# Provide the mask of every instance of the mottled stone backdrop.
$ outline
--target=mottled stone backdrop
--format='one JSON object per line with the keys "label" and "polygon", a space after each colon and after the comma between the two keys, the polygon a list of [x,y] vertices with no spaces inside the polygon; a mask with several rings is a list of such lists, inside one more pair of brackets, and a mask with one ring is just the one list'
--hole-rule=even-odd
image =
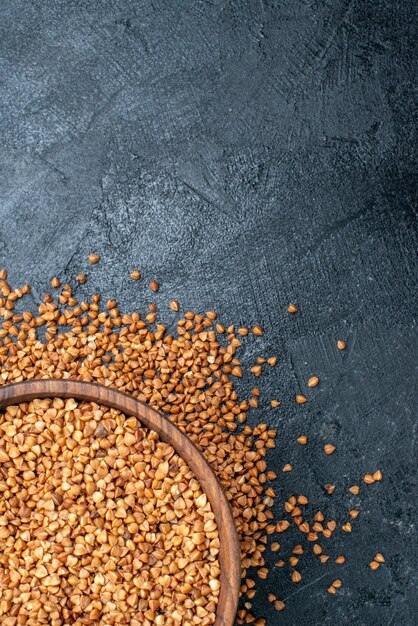
{"label": "mottled stone backdrop", "polygon": [[[242,358],[248,368],[258,355],[277,355],[280,363],[261,379],[261,410],[250,415],[252,421],[267,419],[279,429],[278,446],[269,457],[279,473],[277,515],[281,515],[283,494],[302,493],[331,517],[344,520],[354,503],[362,510],[351,535],[335,532],[328,553],[347,555],[345,566],[322,565],[309,553],[301,558],[302,583],[291,583],[288,568],[272,568],[277,556],[266,552],[271,574],[258,584],[253,613],[267,618],[267,626],[308,626],[342,624],[361,626],[411,626],[417,623],[417,464],[415,287],[415,186],[414,71],[416,59],[417,5],[411,0],[119,0],[8,0],[1,8],[1,100],[0,265],[6,265],[13,283],[31,282],[35,301],[46,291],[53,274],[68,280],[87,268],[86,254],[95,250],[103,259],[76,294],[98,291],[118,299],[123,309],[143,308],[152,299],[143,282],[131,283],[128,272],[135,267],[162,284],[156,300],[170,324],[175,317],[166,304],[174,296],[187,308],[218,310],[224,323],[261,323],[266,331],[262,339],[246,341]],[[366,472],[380,467],[385,479],[352,498],[346,490]],[[322,380],[305,407],[295,406],[294,394],[306,391],[307,376],[317,374]],[[286,611],[277,614],[267,600],[269,591],[286,601]],[[377,550],[384,553],[387,563],[372,573],[367,565]],[[283,534],[283,553],[299,541],[298,532]],[[325,589],[338,575],[344,586],[334,598]],[[255,383],[248,373],[239,386],[244,398]],[[322,453],[322,444],[332,441],[338,448],[331,458]],[[300,313],[292,317],[285,311],[290,300],[299,304]],[[311,446],[296,446],[294,438],[307,432]],[[323,483],[337,483],[333,496],[324,495]],[[336,350],[336,338],[347,340],[346,352]],[[282,476],[280,468],[289,461],[295,469]],[[280,409],[270,409],[271,397],[282,400]]]}

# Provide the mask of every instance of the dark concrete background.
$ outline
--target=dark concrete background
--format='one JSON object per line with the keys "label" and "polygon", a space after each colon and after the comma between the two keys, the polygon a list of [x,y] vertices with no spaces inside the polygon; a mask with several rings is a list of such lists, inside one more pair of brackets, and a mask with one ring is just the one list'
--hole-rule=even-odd
{"label": "dark concrete background", "polygon": [[[279,429],[278,447],[269,457],[278,470],[290,460],[295,469],[278,480],[280,496],[304,492],[318,508],[345,521],[349,507],[359,504],[361,514],[351,535],[335,532],[329,554],[346,554],[346,566],[320,565],[312,556],[304,556],[299,569],[304,577],[299,587],[289,581],[289,569],[272,569],[268,581],[259,583],[253,611],[270,625],[354,624],[368,626],[405,626],[417,623],[417,465],[415,287],[415,145],[413,79],[416,56],[417,6],[412,0],[154,1],[46,1],[10,0],[1,7],[1,153],[0,264],[8,267],[12,282],[30,281],[38,299],[55,273],[67,280],[87,268],[86,255],[93,250],[103,255],[82,292],[116,296],[125,309],[142,308],[151,299],[144,282],[132,285],[128,272],[136,266],[163,285],[156,298],[167,321],[175,318],[165,305],[173,296],[194,310],[218,309],[224,323],[262,323],[267,331],[262,339],[245,342],[243,362],[252,366],[255,356],[277,354],[280,364],[261,379],[262,407],[251,419],[267,419]],[[382,483],[363,489],[358,499],[348,495],[346,488],[379,467],[385,475]],[[309,404],[296,408],[293,398],[313,373],[322,379]],[[286,600],[286,612],[276,613],[266,600],[269,591]],[[386,564],[372,573],[367,564],[378,550],[386,555]],[[335,598],[326,593],[326,587],[338,576],[345,584]],[[299,540],[293,531],[283,537],[284,553]],[[322,454],[322,445],[330,441],[338,447],[332,458]],[[300,314],[290,317],[285,310],[289,301],[298,302]],[[311,446],[296,446],[294,437],[307,432]],[[334,496],[324,496],[323,483],[338,483]],[[241,383],[243,397],[255,383],[248,375]],[[336,349],[336,338],[346,339],[348,347],[344,354]],[[271,397],[282,399],[282,407],[273,411],[268,404]]]}

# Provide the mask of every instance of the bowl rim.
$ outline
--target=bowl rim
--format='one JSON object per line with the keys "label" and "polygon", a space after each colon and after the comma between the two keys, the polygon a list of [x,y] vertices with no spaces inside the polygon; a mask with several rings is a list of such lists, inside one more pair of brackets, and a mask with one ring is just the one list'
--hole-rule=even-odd
{"label": "bowl rim", "polygon": [[59,397],[95,402],[118,410],[125,414],[137,417],[143,425],[157,432],[161,439],[170,444],[187,463],[198,480],[211,505],[218,527],[220,546],[219,558],[221,571],[220,576],[221,585],[214,626],[233,626],[238,605],[241,575],[240,552],[239,541],[231,508],[219,479],[201,451],[197,447],[176,425],[154,408],[123,392],[97,383],[67,379],[37,379],[0,386],[0,410],[10,405],[31,401],[36,398]]}

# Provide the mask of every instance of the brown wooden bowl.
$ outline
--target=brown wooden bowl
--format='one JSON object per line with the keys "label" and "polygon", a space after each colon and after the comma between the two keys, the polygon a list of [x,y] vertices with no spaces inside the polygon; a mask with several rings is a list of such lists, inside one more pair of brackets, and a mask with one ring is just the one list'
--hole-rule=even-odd
{"label": "brown wooden bowl", "polygon": [[119,391],[97,384],[71,380],[41,379],[0,386],[0,409],[12,404],[17,404],[39,398],[74,398],[86,401],[90,401],[116,409],[129,416],[136,416],[144,426],[157,432],[161,439],[170,444],[187,463],[198,480],[210,503],[217,522],[220,542],[220,553],[219,557],[221,570],[220,579],[221,584],[215,626],[232,626],[237,611],[240,583],[240,549],[232,512],[222,487],[211,467],[194,443],[167,418],[151,407]]}

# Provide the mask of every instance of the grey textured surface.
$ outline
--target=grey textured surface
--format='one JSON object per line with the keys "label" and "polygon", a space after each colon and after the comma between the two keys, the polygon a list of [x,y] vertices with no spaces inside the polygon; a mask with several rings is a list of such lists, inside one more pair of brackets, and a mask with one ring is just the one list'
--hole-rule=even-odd
{"label": "grey textured surface", "polygon": [[[303,556],[301,585],[291,584],[288,569],[273,569],[254,599],[254,614],[266,617],[268,625],[355,624],[359,626],[407,626],[417,623],[417,533],[416,309],[414,148],[416,143],[413,69],[416,57],[417,5],[409,0],[170,1],[96,0],[89,2],[10,0],[1,8],[1,153],[0,264],[8,267],[12,282],[29,281],[37,297],[47,289],[51,275],[69,279],[86,268],[86,255],[93,250],[103,255],[83,290],[117,297],[124,309],[142,308],[151,300],[143,282],[132,286],[127,274],[134,266],[163,285],[155,300],[165,311],[168,300],[176,296],[185,308],[217,309],[225,323],[262,323],[267,331],[262,339],[246,341],[243,360],[249,366],[259,354],[277,354],[280,364],[262,379],[262,415],[279,428],[278,447],[269,457],[278,470],[290,460],[295,469],[278,480],[280,496],[299,491],[329,515],[342,519],[357,502],[362,513],[350,537],[338,531],[331,542],[330,555],[345,554],[348,562],[343,567],[319,565],[312,556]],[[367,471],[379,468],[384,472],[384,482],[364,489],[356,500],[346,490]],[[322,380],[307,406],[297,408],[292,399],[313,372]],[[266,599],[269,590],[287,601],[286,612],[276,614]],[[377,551],[384,552],[387,562],[375,573],[366,566]],[[345,583],[335,599],[326,593],[326,586],[339,575]],[[322,445],[332,439],[338,450],[330,459],[321,453]],[[312,445],[299,448],[292,440],[307,431]],[[285,312],[289,300],[299,303],[301,313],[291,317]],[[334,496],[324,496],[322,484],[337,482]],[[241,383],[243,397],[255,383],[249,375]],[[343,353],[335,349],[336,338],[345,338],[349,348]],[[299,540],[293,531],[282,538],[288,548]],[[268,405],[272,396],[282,400],[282,407],[273,411]]]}

